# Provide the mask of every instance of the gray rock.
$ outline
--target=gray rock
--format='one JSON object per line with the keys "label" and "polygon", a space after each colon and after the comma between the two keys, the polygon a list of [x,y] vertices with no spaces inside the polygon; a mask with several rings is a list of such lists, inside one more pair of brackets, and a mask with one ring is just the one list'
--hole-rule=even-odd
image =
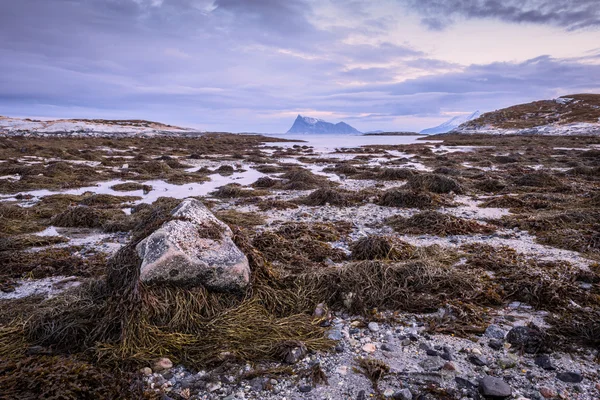
{"label": "gray rock", "polygon": [[298,390],[303,393],[306,393],[311,391],[312,390],[312,386],[308,385],[302,385],[298,387]]}
{"label": "gray rock", "polygon": [[370,322],[368,325],[368,329],[372,332],[377,332],[381,329],[380,328],[377,322]]}
{"label": "gray rock", "polygon": [[541,355],[536,357],[534,361],[537,366],[546,370],[555,370],[556,368],[554,367],[550,358],[548,355]]}
{"label": "gray rock", "polygon": [[396,347],[389,344],[383,343],[385,344],[382,344],[381,348],[383,351],[392,352],[396,352],[397,350],[397,348]]}
{"label": "gray rock", "polygon": [[503,340],[493,339],[492,339],[488,342],[488,346],[494,350],[498,351],[501,350],[504,346],[504,344]]}
{"label": "gray rock", "polygon": [[512,394],[512,388],[504,380],[490,376],[486,376],[480,381],[479,385],[479,389],[483,396],[489,399],[504,399],[510,397]]}
{"label": "gray rock", "polygon": [[558,373],[556,377],[560,380],[567,383],[579,383],[583,381],[583,376],[578,372],[561,372],[563,373]]}
{"label": "gray rock", "polygon": [[264,378],[258,377],[257,378],[253,378],[249,383],[253,391],[261,392],[264,388],[265,381]]}
{"label": "gray rock", "polygon": [[359,391],[357,398],[357,400],[367,400],[367,396],[366,395],[365,390],[360,390],[362,391]]}
{"label": "gray rock", "polygon": [[504,339],[506,335],[507,332],[498,326],[498,325],[493,324],[489,326],[488,326],[484,334],[486,337],[494,339]]}
{"label": "gray rock", "polygon": [[247,258],[232,241],[233,234],[230,228],[218,219],[197,199],[185,199],[171,214],[178,219],[169,221],[138,244],[136,249],[142,261],[140,279],[145,282],[168,282],[174,284],[203,285],[210,289],[222,291],[235,291],[246,287],[249,282],[250,270]]}
{"label": "gray rock", "polygon": [[329,339],[338,341],[343,339],[342,330],[342,325],[336,325],[331,329],[329,330],[328,335],[327,333]]}
{"label": "gray rock", "polygon": [[412,400],[413,396],[410,390],[406,388],[404,388],[394,393],[392,397],[395,400]]}
{"label": "gray rock", "polygon": [[426,371],[438,371],[444,366],[445,362],[441,357],[437,356],[433,357],[431,357],[420,362],[419,365]]}
{"label": "gray rock", "polygon": [[488,360],[485,357],[476,355],[470,355],[468,358],[469,361],[473,364],[477,366],[485,366],[488,364]]}
{"label": "gray rock", "polygon": [[479,386],[477,382],[469,379],[468,378],[460,377],[456,376],[458,377],[455,377],[455,381],[458,387],[458,388],[475,389]]}

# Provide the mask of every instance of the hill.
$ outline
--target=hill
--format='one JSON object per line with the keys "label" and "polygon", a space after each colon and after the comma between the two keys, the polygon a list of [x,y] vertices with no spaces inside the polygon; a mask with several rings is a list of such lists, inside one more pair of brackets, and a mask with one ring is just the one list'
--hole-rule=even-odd
{"label": "hill", "polygon": [[557,135],[581,135],[600,134],[600,94],[577,94],[559,97],[558,99],[537,101],[513,106],[484,114],[474,120],[466,122],[455,129],[453,133],[461,133],[472,134],[477,133],[500,134],[534,134]]}
{"label": "hill", "polygon": [[465,122],[470,121],[477,118],[481,115],[479,111],[472,113],[472,114],[454,117],[440,125],[420,131],[421,134],[433,134],[446,133],[451,131],[455,129]]}

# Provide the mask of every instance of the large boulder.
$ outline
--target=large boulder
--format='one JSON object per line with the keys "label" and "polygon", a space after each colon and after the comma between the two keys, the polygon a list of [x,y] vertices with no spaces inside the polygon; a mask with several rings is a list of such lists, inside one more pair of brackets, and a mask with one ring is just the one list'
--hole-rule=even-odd
{"label": "large boulder", "polygon": [[167,222],[138,244],[136,249],[142,261],[140,279],[145,282],[165,282],[188,286],[201,285],[213,290],[224,291],[235,291],[245,288],[249,282],[250,270],[247,258],[232,241],[233,234],[230,228],[218,219],[197,199],[188,198],[172,211],[173,220]]}

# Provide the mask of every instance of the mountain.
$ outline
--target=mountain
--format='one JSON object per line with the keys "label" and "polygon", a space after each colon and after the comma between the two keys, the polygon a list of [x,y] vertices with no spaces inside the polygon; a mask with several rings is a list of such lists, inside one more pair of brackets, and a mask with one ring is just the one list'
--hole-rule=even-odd
{"label": "mountain", "polygon": [[318,119],[298,115],[292,126],[287,133],[291,133],[295,134],[302,133],[331,134],[358,134],[362,133],[346,123],[342,122],[335,124]]}
{"label": "mountain", "polygon": [[481,115],[479,111],[477,111],[469,115],[459,116],[454,117],[447,121],[442,124],[432,128],[425,129],[420,132],[422,134],[433,134],[446,133],[451,131],[458,127],[462,124],[469,121],[477,118]]}
{"label": "mountain", "polygon": [[35,120],[27,118],[23,119],[0,116],[0,134],[4,134],[18,136],[48,136],[52,135],[65,136],[135,136],[176,135],[199,133],[192,129],[168,125],[156,122],[141,120],[64,119],[52,120]]}
{"label": "mountain", "polygon": [[552,135],[600,135],[600,94],[576,94],[564,96],[551,100],[536,101],[531,103],[521,104],[483,114],[478,118],[463,124],[455,130],[455,133],[473,134],[477,133],[494,134],[529,134]]}

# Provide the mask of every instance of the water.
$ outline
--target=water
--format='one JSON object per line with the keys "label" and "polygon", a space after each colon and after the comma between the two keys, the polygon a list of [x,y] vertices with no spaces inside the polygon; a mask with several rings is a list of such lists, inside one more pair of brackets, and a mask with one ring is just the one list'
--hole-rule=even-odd
{"label": "water", "polygon": [[284,147],[290,147],[296,145],[305,145],[312,146],[315,152],[324,153],[331,152],[338,148],[351,148],[369,145],[401,145],[417,143],[440,143],[443,141],[427,140],[419,140],[425,137],[421,135],[409,136],[374,136],[339,134],[283,134],[279,135],[265,135],[291,140],[297,140],[307,142],[305,143],[279,143],[267,144],[268,146],[272,145]]}

